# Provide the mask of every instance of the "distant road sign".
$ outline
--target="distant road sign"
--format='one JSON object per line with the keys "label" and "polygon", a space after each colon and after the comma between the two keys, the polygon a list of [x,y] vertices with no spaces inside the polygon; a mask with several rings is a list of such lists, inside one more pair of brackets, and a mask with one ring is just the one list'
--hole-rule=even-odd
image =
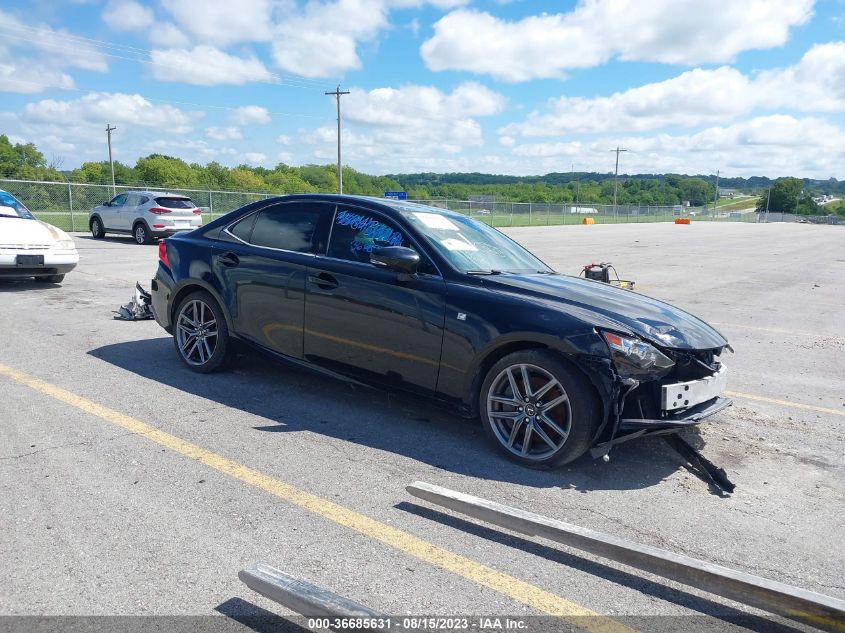
{"label": "distant road sign", "polygon": [[407,193],[403,191],[396,192],[386,191],[384,193],[384,198],[399,200],[407,200]]}

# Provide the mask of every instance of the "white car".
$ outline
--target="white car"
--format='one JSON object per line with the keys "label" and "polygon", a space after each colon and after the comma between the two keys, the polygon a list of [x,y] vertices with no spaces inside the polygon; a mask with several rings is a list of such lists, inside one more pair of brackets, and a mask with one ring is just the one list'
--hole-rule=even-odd
{"label": "white car", "polygon": [[0,279],[35,277],[36,281],[57,284],[62,282],[66,273],[70,272],[78,264],[79,256],[72,238],[62,230],[49,224],[37,220],[27,208],[8,192],[0,190]]}

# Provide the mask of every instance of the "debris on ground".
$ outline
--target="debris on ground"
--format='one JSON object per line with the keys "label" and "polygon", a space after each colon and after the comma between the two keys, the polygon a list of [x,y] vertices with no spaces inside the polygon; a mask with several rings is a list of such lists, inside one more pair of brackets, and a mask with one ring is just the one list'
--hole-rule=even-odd
{"label": "debris on ground", "polygon": [[134,295],[130,302],[120,307],[115,313],[115,319],[129,321],[154,319],[151,307],[151,297],[149,293],[144,290],[140,284],[136,282]]}

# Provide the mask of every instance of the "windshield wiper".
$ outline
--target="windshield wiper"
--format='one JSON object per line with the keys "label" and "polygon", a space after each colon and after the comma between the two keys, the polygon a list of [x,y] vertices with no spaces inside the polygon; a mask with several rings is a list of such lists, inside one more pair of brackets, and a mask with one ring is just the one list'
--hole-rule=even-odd
{"label": "windshield wiper", "polygon": [[538,270],[537,269],[536,274],[556,275],[559,274],[555,271],[551,270]]}
{"label": "windshield wiper", "polygon": [[491,269],[489,270],[471,270],[465,271],[466,274],[471,275],[499,275],[503,274],[503,271],[495,269]]}

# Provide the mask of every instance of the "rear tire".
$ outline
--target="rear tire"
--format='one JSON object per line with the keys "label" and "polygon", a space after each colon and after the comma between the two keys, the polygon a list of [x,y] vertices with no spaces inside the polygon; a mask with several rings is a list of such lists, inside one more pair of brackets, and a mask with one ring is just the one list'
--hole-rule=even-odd
{"label": "rear tire", "polygon": [[59,284],[63,282],[65,275],[63,274],[59,274],[55,275],[38,277],[34,278],[36,282],[44,283],[48,283]]}
{"label": "rear tire", "polygon": [[137,222],[133,227],[133,237],[136,243],[140,245],[150,244],[152,240],[148,230],[145,224],[141,222]]}
{"label": "rear tire", "polygon": [[89,227],[93,238],[98,239],[102,239],[105,235],[104,225],[103,227],[102,221],[99,217],[95,217],[90,220]]}
{"label": "rear tire", "polygon": [[211,373],[226,368],[231,356],[231,348],[228,330],[224,314],[214,298],[207,291],[198,291],[189,294],[181,300],[174,313],[173,328],[174,343],[180,359],[193,371],[200,373]]}
{"label": "rear tire", "polygon": [[479,396],[479,411],[486,432],[494,442],[510,459],[531,467],[542,467],[560,465],[574,461],[589,449],[600,422],[598,408],[589,382],[579,371],[560,357],[550,351],[532,349],[509,354],[496,363],[489,371],[483,382]]}

